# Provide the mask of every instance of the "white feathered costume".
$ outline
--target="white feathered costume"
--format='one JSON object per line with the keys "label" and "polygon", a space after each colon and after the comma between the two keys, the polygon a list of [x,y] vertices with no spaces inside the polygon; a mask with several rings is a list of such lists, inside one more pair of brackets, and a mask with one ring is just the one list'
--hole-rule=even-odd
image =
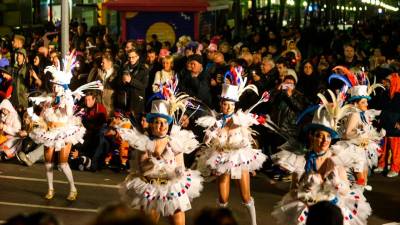
{"label": "white feathered costume", "polygon": [[[207,146],[201,150],[201,154],[198,154],[197,163],[197,168],[203,172],[210,168],[216,175],[229,174],[232,179],[241,179],[242,171],[244,170],[252,172],[261,168],[266,159],[266,155],[262,153],[261,149],[256,149],[253,147],[255,143],[252,134],[251,126],[259,124],[258,117],[250,113],[258,104],[269,101],[269,93],[265,92],[257,103],[244,112],[240,109],[236,112],[229,116],[233,124],[229,128],[225,126],[225,122],[224,115],[217,115],[213,112],[211,116],[200,117],[196,122],[199,125],[206,128],[205,133],[204,144]],[[230,101],[237,102],[242,93],[248,90],[254,91],[258,95],[257,87],[253,85],[246,85],[246,78],[242,79],[241,75],[242,71],[242,67],[234,67],[227,73],[232,79],[234,85],[226,84],[222,85],[222,91],[221,98]]]}
{"label": "white feathered costume", "polygon": [[[139,172],[131,173],[120,186],[121,199],[126,202],[132,207],[149,212],[153,209],[163,216],[169,216],[174,214],[177,210],[184,211],[191,209],[191,203],[192,199],[198,197],[203,187],[202,185],[203,179],[198,171],[194,170],[186,169],[183,163],[183,154],[188,154],[197,148],[199,144],[192,132],[187,130],[182,130],[179,125],[174,124],[171,129],[166,147],[158,158],[154,155],[156,139],[152,139],[146,135],[142,134],[135,129],[119,129],[118,131],[123,139],[128,141],[131,147],[143,153],[147,153],[148,159],[154,165],[149,171],[143,171],[143,168],[139,168]],[[153,101],[151,115],[156,117],[161,116],[173,117],[176,110],[180,110],[184,111],[189,96],[183,94],[175,97],[173,91],[169,91],[167,100],[163,100]],[[162,103],[159,105],[165,105],[167,109],[164,113],[160,108],[155,107],[155,102]],[[176,161],[179,156],[182,160]]]}
{"label": "white feathered costume", "polygon": [[[346,149],[342,149],[336,145],[325,152],[320,154],[310,151],[303,155],[299,155],[285,151],[287,156],[292,155],[294,160],[288,162],[292,171],[300,177],[300,181],[291,185],[295,188],[283,197],[283,198],[277,205],[272,213],[277,220],[279,224],[295,224],[302,225],[306,223],[309,205],[310,206],[320,201],[329,201],[333,204],[337,205],[341,210],[344,218],[344,225],[363,225],[367,224],[367,219],[371,212],[371,207],[363,195],[363,189],[360,187],[351,187],[347,177],[346,169],[353,163],[353,159],[349,159],[346,153]],[[334,107],[328,108],[324,105],[314,116],[313,121],[309,126],[311,128],[322,129],[330,132],[332,137],[335,136],[337,128],[336,125],[347,108],[336,109],[339,114],[335,113]]]}
{"label": "white feathered costume", "polygon": [[[83,137],[86,130],[82,125],[80,117],[74,115],[74,101],[84,95],[82,91],[91,89],[94,90],[102,90],[101,83],[97,81],[89,83],[80,87],[73,92],[68,87],[72,74],[71,72],[75,64],[75,57],[72,52],[71,55],[66,57],[63,61],[64,66],[63,71],[53,66],[46,67],[45,72],[50,71],[53,77],[54,89],[53,87],[54,93],[52,94],[36,97],[31,97],[28,99],[36,104],[43,104],[44,108],[40,117],[35,117],[31,115],[32,119],[36,118],[36,122],[39,126],[33,129],[29,135],[36,144],[42,144],[47,147],[56,149],[54,151],[59,151],[68,144],[72,144],[83,143]],[[34,110],[28,110],[31,112]]]}

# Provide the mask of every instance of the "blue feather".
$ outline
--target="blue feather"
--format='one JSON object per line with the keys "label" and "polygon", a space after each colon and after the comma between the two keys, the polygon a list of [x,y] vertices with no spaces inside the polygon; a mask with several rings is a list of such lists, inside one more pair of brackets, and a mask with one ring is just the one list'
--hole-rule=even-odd
{"label": "blue feather", "polygon": [[309,107],[305,110],[297,117],[296,124],[300,123],[304,117],[305,116],[309,113],[311,113],[317,110],[320,106],[318,103],[317,105],[313,105]]}
{"label": "blue feather", "polygon": [[234,79],[233,78],[233,77],[230,71],[229,70],[225,73],[224,78],[224,84],[225,82],[227,77],[229,76],[230,80]]}
{"label": "blue feather", "polygon": [[352,85],[350,81],[344,76],[339,74],[333,74],[329,76],[328,81],[330,85],[332,79],[337,79],[343,81],[348,87],[352,87]]}
{"label": "blue feather", "polygon": [[149,105],[152,101],[156,99],[160,99],[165,100],[165,98],[161,91],[160,92],[154,93],[148,100],[146,105]]}

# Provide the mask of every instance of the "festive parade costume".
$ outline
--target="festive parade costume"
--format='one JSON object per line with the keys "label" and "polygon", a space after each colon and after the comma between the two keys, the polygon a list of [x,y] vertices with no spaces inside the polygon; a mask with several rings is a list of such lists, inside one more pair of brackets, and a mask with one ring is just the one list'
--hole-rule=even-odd
{"label": "festive parade costume", "polygon": [[[53,66],[48,66],[45,70],[45,74],[48,70],[52,74],[55,93],[53,94],[28,98],[36,104],[42,104],[44,109],[40,117],[35,115],[32,108],[28,109],[28,112],[37,125],[29,135],[33,141],[38,144],[42,144],[48,149],[52,149],[56,152],[60,151],[68,145],[73,144],[82,143],[85,129],[81,123],[80,118],[74,115],[74,101],[84,95],[83,91],[88,89],[99,90],[103,90],[100,82],[92,82],[82,86],[73,92],[68,87],[72,76],[71,72],[75,64],[75,57],[73,53],[62,61],[64,66],[63,71]],[[70,193],[66,199],[71,201],[76,200],[77,192],[74,182],[71,169],[70,168],[68,162],[60,162],[59,167],[65,174],[70,185]],[[48,182],[49,188],[45,198],[49,200],[53,198],[55,193],[53,186],[53,162],[45,162],[46,174]]]}
{"label": "festive parade costume", "polygon": [[[347,156],[355,162],[351,169],[355,172],[358,173],[372,169],[377,166],[381,147],[380,145],[381,141],[385,135],[385,130],[382,129],[379,133],[372,125],[372,121],[382,112],[375,110],[361,110],[354,105],[350,111],[341,128],[342,140],[334,144],[342,146],[338,149],[346,149]],[[347,102],[359,102],[363,99],[369,100],[371,99],[370,95],[374,92],[375,88],[385,88],[380,84],[374,82],[371,86],[365,73],[361,71],[357,75],[343,67],[338,66],[334,68],[342,71],[344,75],[333,74],[330,79],[334,78],[342,80],[346,84],[343,89],[349,88],[350,96]],[[363,180],[359,181],[360,184],[365,184]]]}
{"label": "festive parade costume", "polygon": [[[269,97],[268,92],[265,92],[260,100],[256,104],[246,111],[239,110],[229,115],[223,114],[218,116],[214,111],[212,115],[199,118],[196,122],[199,125],[206,128],[205,133],[205,138],[204,142],[206,146],[201,151],[197,159],[197,167],[203,172],[211,169],[215,175],[220,176],[228,173],[231,179],[241,179],[242,173],[244,171],[252,172],[261,168],[266,159],[266,155],[262,153],[260,149],[254,148],[255,144],[252,134],[251,126],[260,124],[261,117],[258,118],[249,112],[253,109],[260,103],[268,101]],[[246,78],[243,80],[241,76],[242,67],[234,67],[225,75],[225,79],[230,75],[233,85],[227,84],[223,84],[221,98],[224,101],[237,102],[241,94],[247,90],[252,90],[258,94],[257,88],[253,85],[246,86]],[[244,204],[250,214],[252,225],[256,225],[256,215],[253,197],[249,202]],[[227,203],[218,203],[222,207],[226,207]]]}
{"label": "festive parade costume", "polygon": [[[146,136],[135,129],[119,129],[118,131],[123,139],[128,141],[130,146],[143,154],[147,154],[148,158],[144,161],[139,163],[139,172],[131,173],[121,185],[120,193],[123,201],[126,201],[131,206],[143,210],[148,213],[154,210],[164,216],[171,216],[178,211],[184,212],[191,209],[190,201],[200,195],[203,179],[198,171],[185,168],[183,161],[183,155],[191,152],[197,148],[199,144],[194,135],[191,131],[181,129],[179,125],[175,123],[170,130],[170,134],[165,137]],[[156,118],[160,117],[165,119],[170,123],[177,120],[174,114],[178,109],[182,114],[190,97],[184,94],[174,96],[173,90],[162,89],[163,92],[156,94],[166,100],[154,100],[152,103],[151,113],[147,114],[147,119],[150,123]],[[158,139],[169,139],[165,148],[159,156],[155,152]]]}
{"label": "festive parade costume", "polygon": [[[4,99],[0,104],[0,112],[1,110],[0,119],[0,123],[2,123],[2,127],[0,131],[0,153],[3,152],[7,158],[12,158],[20,148],[22,144],[22,142],[17,133],[21,130],[21,122],[17,112],[14,108],[11,103],[8,99]],[[2,111],[7,110],[7,113]]]}
{"label": "festive parade costume", "polygon": [[[349,225],[362,225],[367,224],[367,218],[371,213],[371,209],[362,193],[364,189],[358,188],[351,188],[350,184],[347,178],[346,167],[350,163],[354,163],[347,159],[346,155],[342,154],[342,151],[332,151],[332,147],[327,149],[328,150],[317,152],[309,149],[302,159],[299,154],[293,164],[291,164],[292,169],[300,178],[299,182],[292,184],[295,188],[285,195],[275,208],[272,214],[280,224],[305,224],[307,219],[308,211],[309,206],[321,201],[329,201],[337,206],[341,209],[344,219],[344,224]],[[337,131],[337,123],[346,113],[349,106],[337,107],[333,106],[337,103],[337,98],[330,92],[334,104],[327,104],[326,98],[319,94],[324,104],[320,106],[313,119],[312,123],[306,126],[306,131],[313,131],[322,130],[330,133],[330,138],[335,139],[339,138]]]}

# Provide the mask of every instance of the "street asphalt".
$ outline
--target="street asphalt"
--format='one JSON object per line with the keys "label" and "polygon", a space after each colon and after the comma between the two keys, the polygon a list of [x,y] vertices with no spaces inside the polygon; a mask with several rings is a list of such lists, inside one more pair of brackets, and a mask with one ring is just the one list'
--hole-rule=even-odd
{"label": "street asphalt", "polygon": [[[108,204],[119,201],[118,185],[128,173],[118,173],[108,170],[104,170],[93,173],[89,172],[73,171],[79,194],[77,202],[70,203],[65,200],[69,189],[64,174],[58,170],[54,172],[56,194],[54,200],[48,201],[43,198],[47,190],[47,183],[45,176],[43,164],[39,163],[30,168],[14,162],[0,162],[0,223],[4,223],[11,216],[21,213],[29,213],[39,211],[51,212],[61,219],[64,225],[86,225],[95,218],[97,211]],[[400,178],[387,178],[382,175],[373,175],[368,182],[374,187],[372,191],[365,194],[373,210],[373,215],[369,218],[368,225],[379,225],[394,222],[400,222]],[[275,221],[270,214],[274,206],[288,190],[289,183],[271,181],[266,175],[258,173],[251,181],[252,194],[255,200],[258,225],[276,225]],[[203,207],[216,207],[217,190],[215,182],[205,183],[200,197],[195,199],[192,205],[192,209],[186,215],[187,225],[193,224],[193,220]],[[233,210],[234,214],[240,225],[250,224],[246,209],[242,206],[238,190],[232,182],[232,187],[229,208]],[[159,224],[168,224],[168,220],[164,217]]]}

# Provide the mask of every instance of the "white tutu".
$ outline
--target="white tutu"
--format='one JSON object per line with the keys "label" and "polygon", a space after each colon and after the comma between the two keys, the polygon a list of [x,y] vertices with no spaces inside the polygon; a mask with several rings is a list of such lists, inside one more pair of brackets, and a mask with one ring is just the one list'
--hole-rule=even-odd
{"label": "white tutu", "polygon": [[331,183],[326,183],[322,186],[321,184],[322,180],[318,181],[314,175],[314,179],[310,179],[305,183],[315,182],[314,185],[309,186],[310,191],[305,191],[300,188],[297,193],[292,191],[285,195],[282,200],[277,205],[272,213],[273,217],[277,219],[278,223],[283,225],[290,224],[304,225],[307,219],[309,206],[310,206],[320,201],[330,201],[341,209],[345,225],[363,225],[367,224],[367,219],[371,212],[371,208],[362,193],[362,190],[358,189],[347,189],[348,185],[344,183],[338,186],[339,183],[335,182]]}
{"label": "white tutu", "polygon": [[374,142],[370,142],[367,147],[365,151],[367,162],[369,168],[372,169],[378,166],[378,161],[380,153],[379,151],[381,147],[380,145]]}
{"label": "white tutu", "polygon": [[190,201],[199,196],[203,187],[202,184],[203,179],[198,171],[187,169],[182,176],[173,180],[169,180],[167,184],[162,185],[158,184],[151,184],[146,182],[136,175],[128,176],[124,182],[120,186],[120,191],[122,200],[128,203],[132,207],[143,210],[149,213],[152,209],[157,211],[163,216],[169,216],[174,214],[177,210],[186,211],[191,209]]}
{"label": "white tutu", "polygon": [[362,148],[356,145],[351,143],[348,141],[340,141],[335,144],[336,145],[331,146],[332,151],[335,155],[340,157],[344,162],[341,163],[343,166],[349,169],[352,168],[356,172],[360,172],[364,171],[367,166],[367,161],[366,156],[365,149]]}
{"label": "white tutu", "polygon": [[86,130],[83,126],[79,125],[66,125],[66,126],[49,129],[49,130],[41,128],[35,128],[29,135],[34,142],[38,144],[42,144],[47,147],[54,147],[55,151],[59,151],[68,144],[75,144],[84,142],[83,137]]}
{"label": "white tutu", "polygon": [[247,170],[250,172],[260,169],[262,167],[263,163],[266,159],[266,155],[261,152],[261,150],[257,149],[247,148],[249,149],[244,149],[225,151],[220,152],[215,150],[210,152],[210,155],[206,163],[213,170],[219,175],[227,173],[231,174],[231,179],[241,179],[241,170]]}
{"label": "white tutu", "polygon": [[305,171],[304,170],[304,166],[306,162],[304,155],[305,154],[298,154],[285,150],[281,150],[281,151],[277,153],[272,155],[272,159],[274,163],[274,164],[278,165],[282,168],[292,173],[294,172],[298,172],[300,174]]}

